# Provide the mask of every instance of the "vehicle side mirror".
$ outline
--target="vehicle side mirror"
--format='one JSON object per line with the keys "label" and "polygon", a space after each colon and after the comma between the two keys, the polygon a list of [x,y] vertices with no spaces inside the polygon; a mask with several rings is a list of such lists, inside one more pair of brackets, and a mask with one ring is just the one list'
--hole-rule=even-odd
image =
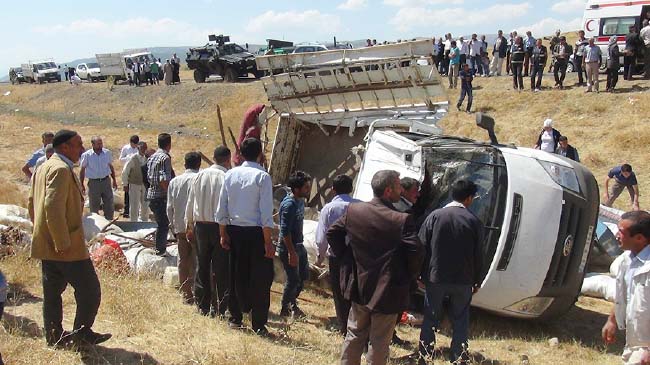
{"label": "vehicle side mirror", "polygon": [[487,131],[491,142],[491,144],[498,144],[498,140],[494,131],[495,122],[493,118],[480,112],[476,114],[476,122],[477,126]]}

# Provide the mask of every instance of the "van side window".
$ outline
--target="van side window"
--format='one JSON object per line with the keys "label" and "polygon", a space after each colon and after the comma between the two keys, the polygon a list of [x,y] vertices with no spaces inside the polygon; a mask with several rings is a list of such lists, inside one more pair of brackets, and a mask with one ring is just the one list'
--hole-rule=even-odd
{"label": "van side window", "polygon": [[601,35],[605,36],[618,35],[624,35],[628,33],[629,27],[636,24],[636,19],[633,17],[625,17],[621,18],[608,18],[604,19]]}

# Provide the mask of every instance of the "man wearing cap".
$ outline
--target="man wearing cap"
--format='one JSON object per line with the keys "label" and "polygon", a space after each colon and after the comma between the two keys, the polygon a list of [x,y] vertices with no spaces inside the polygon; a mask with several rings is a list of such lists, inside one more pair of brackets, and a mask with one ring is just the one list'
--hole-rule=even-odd
{"label": "man wearing cap", "polygon": [[[80,179],[82,192],[86,192],[84,183],[85,177],[88,177],[88,193],[90,209],[91,213],[98,213],[101,205],[105,218],[109,220],[113,219],[114,212],[113,195],[113,189],[117,189],[117,184],[115,175],[115,171],[112,164],[112,154],[110,150],[104,148],[102,138],[97,136],[91,137],[92,148],[81,155],[80,162]],[[112,181],[112,187],[109,178],[109,176]]]}
{"label": "man wearing cap", "polygon": [[31,169],[34,168],[38,159],[45,155],[45,151],[44,150],[47,145],[52,143],[53,136],[55,135],[51,132],[46,132],[41,135],[42,139],[42,147],[33,152],[33,153],[22,168],[21,170],[25,175],[29,179],[31,179],[33,173]]}
{"label": "man wearing cap", "polygon": [[[28,207],[33,226],[31,258],[42,260],[43,303],[44,330],[47,345],[57,347],[65,347],[73,340],[79,345],[94,345],[108,340],[112,335],[95,333],[92,329],[101,299],[100,284],[86,248],[82,223],[83,201],[82,188],[72,169],[84,149],[81,137],[75,131],[61,130],[53,137],[53,145],[55,152],[50,159],[43,163],[36,172],[29,196]],[[72,333],[64,331],[62,326],[63,308],[61,295],[69,283],[75,290],[76,314]]]}
{"label": "man wearing cap", "polygon": [[546,119],[543,124],[543,129],[540,134],[538,138],[537,142],[534,148],[551,153],[555,152],[559,143],[559,138],[561,137],[561,133],[553,127],[553,119]]}
{"label": "man wearing cap", "polygon": [[566,43],[566,36],[560,36],[559,38],[560,42],[552,49],[555,62],[553,66],[554,70],[555,88],[563,89],[563,84],[566,74],[569,56],[572,52],[572,47]]}

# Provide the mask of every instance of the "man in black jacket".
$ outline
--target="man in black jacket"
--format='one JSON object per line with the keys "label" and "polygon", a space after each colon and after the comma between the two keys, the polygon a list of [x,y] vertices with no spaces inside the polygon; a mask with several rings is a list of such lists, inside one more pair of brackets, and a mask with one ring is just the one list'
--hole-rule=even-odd
{"label": "man in black jacket", "polygon": [[472,181],[460,180],[452,185],[452,201],[443,208],[433,211],[427,218],[420,229],[419,236],[426,249],[425,263],[422,278],[426,287],[424,310],[424,319],[421,329],[419,351],[421,364],[426,363],[426,357],[432,357],[435,341],[435,333],[442,319],[444,298],[449,298],[447,314],[452,324],[453,335],[452,336],[450,361],[465,364],[468,358],[464,350],[468,340],[469,320],[469,310],[472,294],[477,292],[481,284],[483,228],[483,223],[468,209],[473,201],[478,188]]}
{"label": "man in black jacket", "polygon": [[641,50],[639,36],[635,25],[631,25],[629,28],[629,32],[626,37],[625,42],[625,48],[623,52],[624,56],[624,80],[632,80],[635,70],[635,60],[639,51]]}
{"label": "man in black jacket", "polygon": [[366,357],[368,364],[384,364],[388,361],[389,347],[398,315],[407,307],[410,285],[421,271],[424,248],[417,235],[417,229],[411,215],[394,210],[392,204],[400,200],[401,188],[399,175],[396,171],[382,170],[374,175],[371,182],[374,198],[369,202],[350,203],[346,213],[331,226],[326,235],[329,244],[336,257],[341,258],[341,289],[346,299],[351,300],[352,304],[349,315],[347,332],[342,351],[341,365],[359,364],[365,346],[369,345]]}
{"label": "man in black jacket", "polygon": [[560,136],[559,139],[558,146],[556,150],[556,154],[561,155],[577,162],[581,162],[579,156],[577,149],[572,146],[568,143],[568,138],[565,136]]}
{"label": "man in black jacket", "polygon": [[536,46],[532,49],[531,63],[531,67],[532,71],[531,76],[531,90],[538,93],[541,89],[542,79],[545,66],[548,56],[547,48],[542,44],[542,39],[536,39]]}
{"label": "man in black jacket", "polygon": [[502,71],[503,62],[506,57],[508,47],[506,38],[503,36],[503,32],[499,29],[497,38],[493,46],[492,56],[493,54],[492,62],[490,65],[490,75],[500,76]]}

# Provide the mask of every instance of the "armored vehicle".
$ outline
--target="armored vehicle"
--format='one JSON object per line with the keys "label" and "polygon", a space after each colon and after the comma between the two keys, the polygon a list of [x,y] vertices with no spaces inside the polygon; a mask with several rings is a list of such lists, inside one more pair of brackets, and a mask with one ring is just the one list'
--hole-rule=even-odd
{"label": "armored vehicle", "polygon": [[198,83],[203,83],[211,75],[219,75],[227,82],[236,82],[239,77],[248,77],[249,74],[253,74],[256,79],[264,75],[257,70],[255,60],[255,56],[239,45],[230,42],[229,36],[218,35],[220,36],[210,35],[208,40],[215,43],[209,43],[201,47],[190,48],[186,60],[189,69],[194,70],[194,80]]}

